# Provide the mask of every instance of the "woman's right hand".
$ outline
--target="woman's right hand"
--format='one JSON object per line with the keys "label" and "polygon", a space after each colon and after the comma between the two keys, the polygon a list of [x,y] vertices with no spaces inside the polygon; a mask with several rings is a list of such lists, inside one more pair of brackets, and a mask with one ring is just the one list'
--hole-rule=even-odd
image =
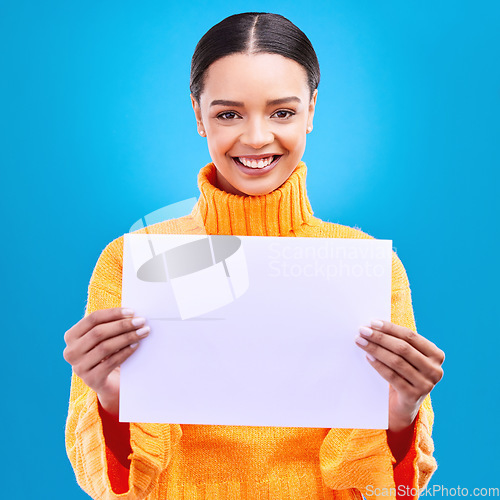
{"label": "woman's right hand", "polygon": [[74,371],[83,381],[87,385],[96,392],[102,407],[111,414],[118,415],[119,401],[119,367],[137,348],[140,341],[149,334],[150,329],[144,318],[135,317],[132,310],[121,308],[111,308],[96,311],[83,318],[66,332],[64,336],[66,347],[63,354],[66,361],[72,365]]}

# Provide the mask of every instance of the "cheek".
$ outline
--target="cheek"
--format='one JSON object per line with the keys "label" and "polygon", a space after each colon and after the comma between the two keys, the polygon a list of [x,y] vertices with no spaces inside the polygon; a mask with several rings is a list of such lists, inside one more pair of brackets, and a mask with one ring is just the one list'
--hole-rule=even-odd
{"label": "cheek", "polygon": [[306,141],[306,137],[305,133],[301,130],[297,129],[292,132],[292,131],[283,138],[282,141],[285,146],[292,154],[296,153],[297,154],[302,154]]}
{"label": "cheek", "polygon": [[229,150],[233,142],[231,136],[227,131],[223,130],[211,130],[209,133],[207,130],[207,138],[209,151],[214,155],[221,156],[226,154]]}

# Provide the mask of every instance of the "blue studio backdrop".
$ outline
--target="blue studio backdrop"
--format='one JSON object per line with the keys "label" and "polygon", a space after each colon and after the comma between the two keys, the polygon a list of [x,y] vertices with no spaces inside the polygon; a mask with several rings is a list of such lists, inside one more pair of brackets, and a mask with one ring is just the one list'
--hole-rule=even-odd
{"label": "blue studio backdrop", "polygon": [[500,1],[337,0],[328,2],[251,1],[245,2],[88,1],[84,2],[0,0],[0,156],[4,229],[2,240],[3,381],[2,443],[3,497],[23,499],[88,499],[78,486],[65,452],[64,437],[71,369],[62,357],[64,332],[83,316],[90,275],[102,249],[144,215],[166,205],[198,195],[196,179],[199,168],[210,161],[205,140],[198,136],[189,97],[189,66],[194,47],[204,32],[227,15],[244,11],[270,11],[286,15],[309,36],[318,53],[322,74],[313,134],[309,135],[305,158],[308,168],[308,191],[316,217],[360,228],[378,238],[392,239],[409,276],[418,331],[446,351],[445,375],[432,394],[436,418],[434,432],[438,469],[430,484],[451,488],[499,487],[498,365],[499,339],[497,325],[499,271],[497,262],[500,83]]}

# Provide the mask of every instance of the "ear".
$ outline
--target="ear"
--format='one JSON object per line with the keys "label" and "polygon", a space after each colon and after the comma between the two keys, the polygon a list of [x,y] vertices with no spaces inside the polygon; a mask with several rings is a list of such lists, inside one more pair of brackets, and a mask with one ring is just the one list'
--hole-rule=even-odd
{"label": "ear", "polygon": [[318,91],[319,90],[315,89],[311,98],[309,105],[308,113],[307,126],[306,132],[309,133],[313,130],[313,120],[315,109],[317,98]]}
{"label": "ear", "polygon": [[201,113],[200,105],[199,104],[192,94],[190,94],[192,105],[194,111],[197,124],[198,133],[202,136],[205,136],[206,134],[203,124]]}

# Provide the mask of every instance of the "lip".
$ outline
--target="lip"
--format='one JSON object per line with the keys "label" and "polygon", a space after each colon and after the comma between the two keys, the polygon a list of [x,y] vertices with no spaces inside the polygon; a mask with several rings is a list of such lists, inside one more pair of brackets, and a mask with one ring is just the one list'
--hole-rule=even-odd
{"label": "lip", "polygon": [[265,154],[263,155],[241,155],[240,157],[256,160],[263,158],[267,158],[270,156],[275,156],[276,158],[267,166],[261,169],[248,167],[245,166],[238,161],[236,156],[231,157],[234,163],[241,172],[247,175],[252,176],[257,176],[262,175],[270,171],[275,167],[282,157],[284,155],[277,155]]}
{"label": "lip", "polygon": [[240,155],[234,155],[233,158],[240,158],[238,157],[246,158],[252,160],[257,160],[270,157],[271,156],[282,156],[275,153],[272,153],[268,152],[270,153],[266,153],[255,155],[251,155],[253,154],[247,155],[244,154]]}

